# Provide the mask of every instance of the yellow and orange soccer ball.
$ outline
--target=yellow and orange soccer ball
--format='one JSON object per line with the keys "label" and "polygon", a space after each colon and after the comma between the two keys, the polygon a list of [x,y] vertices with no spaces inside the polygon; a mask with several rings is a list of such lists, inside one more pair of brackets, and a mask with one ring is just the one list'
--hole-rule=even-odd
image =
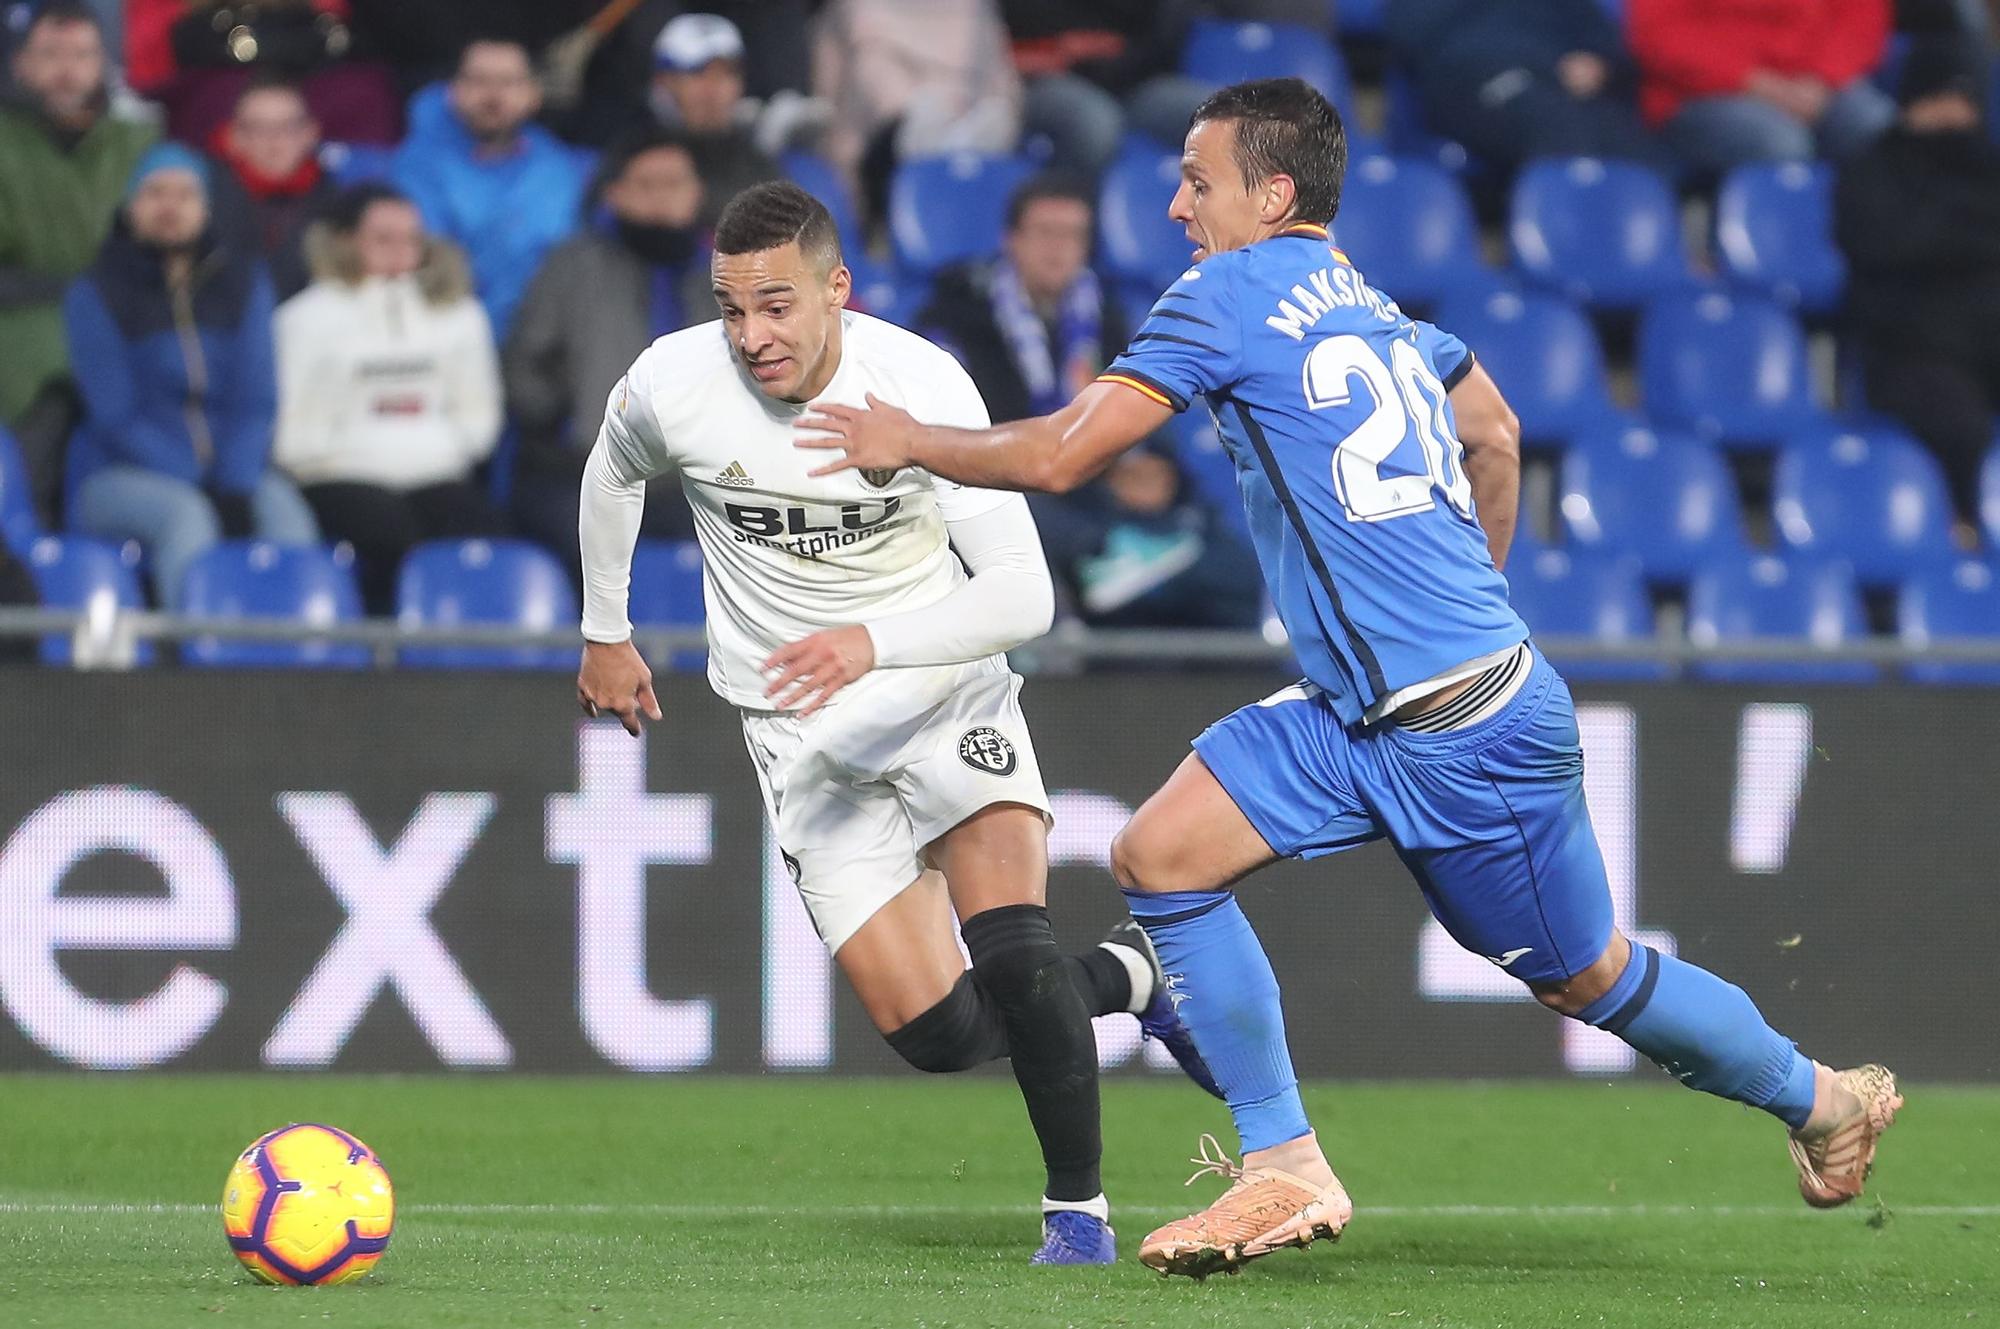
{"label": "yellow and orange soccer ball", "polygon": [[372,1150],[344,1130],[317,1124],[295,1124],[263,1135],[245,1150],[229,1172],[222,1204],[223,1223],[231,1248],[250,1273],[265,1283],[289,1285],[345,1283],[359,1278],[375,1266],[388,1246],[394,1222],[394,1193],[389,1176]]}

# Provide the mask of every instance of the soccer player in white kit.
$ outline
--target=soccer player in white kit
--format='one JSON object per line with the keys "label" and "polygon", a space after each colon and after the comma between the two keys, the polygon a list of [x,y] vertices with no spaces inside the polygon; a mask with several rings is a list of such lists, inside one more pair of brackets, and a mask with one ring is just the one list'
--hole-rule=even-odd
{"label": "soccer player in white kit", "polygon": [[[722,319],[664,336],[643,353],[614,391],[583,481],[580,528],[585,590],[579,701],[589,714],[613,713],[633,732],[661,713],[626,617],[630,567],[648,477],[678,470],[703,550],[710,684],[742,712],[744,735],[782,851],[820,935],[889,1044],[917,1069],[948,1072],[1009,1056],[1049,1172],[1039,1263],[1109,1263],[1116,1255],[1099,1174],[1101,1135],[1092,1015],[1131,1011],[1211,1093],[1214,1088],[1177,1019],[1145,936],[1128,920],[1093,951],[1066,957],[1058,950],[1045,906],[1048,803],[1005,651],[1047,631],[1054,593],[1031,515],[1021,495],[956,486],[914,468],[810,478],[814,459],[793,446],[797,421],[817,402],[893,401],[927,422],[980,427],[988,416],[974,384],[952,357],[915,334],[844,308],[851,283],[828,210],[797,186],[775,182],[741,193],[718,220],[712,276]],[[967,969],[950,929],[954,908],[973,964]]]}

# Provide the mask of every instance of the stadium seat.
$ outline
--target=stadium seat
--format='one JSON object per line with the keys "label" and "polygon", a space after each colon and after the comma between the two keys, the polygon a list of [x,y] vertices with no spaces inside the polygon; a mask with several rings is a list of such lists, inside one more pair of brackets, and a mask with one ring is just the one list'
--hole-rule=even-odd
{"label": "stadium seat", "polygon": [[1191,409],[1170,420],[1166,431],[1172,442],[1175,456],[1193,490],[1248,547],[1251,540],[1235,466],[1225,449],[1207,410]]}
{"label": "stadium seat", "polygon": [[14,438],[4,427],[0,427],[0,542],[20,553],[25,553],[40,533],[39,523],[35,513],[26,470]]}
{"label": "stadium seat", "polygon": [[1896,583],[1921,568],[1949,562],[1957,555],[1950,534],[1952,514],[1941,469],[1930,453],[1912,439],[1893,430],[1811,432],[1784,445],[1777,456],[1773,482],[1775,527],[1789,549],[1812,557],[1845,559],[1865,585]]}
{"label": "stadium seat", "polygon": [[[695,541],[640,540],[635,548],[632,565],[629,616],[636,626],[644,628],[699,628],[705,624],[705,605],[700,547]],[[706,652],[699,649],[673,652],[669,665],[677,671],[697,672],[706,668]]]}
{"label": "stadium seat", "polygon": [[1723,182],[1717,199],[1716,240],[1722,269],[1736,287],[1812,313],[1824,313],[1837,306],[1845,280],[1845,259],[1834,241],[1831,211],[1832,167],[1825,163],[1748,164],[1732,170]]}
{"label": "stadium seat", "polygon": [[1438,311],[1437,324],[1462,339],[1500,385],[1520,420],[1523,438],[1531,442],[1561,442],[1593,428],[1603,429],[1618,416],[1607,389],[1603,351],[1590,321],[1570,304],[1548,294],[1498,292],[1479,299],[1450,302]]}
{"label": "stadium seat", "polygon": [[[1506,573],[1511,603],[1535,635],[1582,637],[1609,644],[1649,642],[1655,635],[1651,605],[1636,564],[1629,560],[1578,555],[1564,549],[1522,548],[1511,553]],[[1557,654],[1550,659],[1565,676],[1578,680],[1643,680],[1666,678],[1669,666],[1653,660],[1620,660],[1568,657]]]}
{"label": "stadium seat", "polygon": [[[1382,90],[1387,146],[1395,155],[1433,162],[1456,176],[1475,176],[1481,173],[1481,166],[1462,143],[1435,133],[1426,122],[1416,84],[1403,71],[1392,65],[1383,71]],[[1357,155],[1350,137],[1350,157]]]}
{"label": "stadium seat", "polygon": [[[43,607],[81,612],[88,620],[83,632],[103,649],[111,646],[111,625],[119,612],[146,608],[137,573],[139,559],[136,545],[119,546],[79,536],[41,536],[29,545],[26,561]],[[70,636],[52,635],[42,638],[39,651],[43,664],[66,666],[73,662],[73,641]],[[139,642],[133,654],[134,663],[150,664],[153,654],[150,643]]]}
{"label": "stadium seat", "polygon": [[959,153],[907,161],[898,166],[891,183],[888,208],[890,233],[899,267],[906,273],[927,275],[952,264],[994,255],[1001,245],[1008,197],[1033,171],[1028,161],[1017,157]]}
{"label": "stadium seat", "polygon": [[1387,7],[1391,0],[1329,0],[1329,22],[1338,37],[1344,40],[1353,37],[1376,37],[1382,34]]}
{"label": "stadium seat", "polygon": [[[406,627],[430,626],[509,625],[534,632],[571,628],[578,613],[574,590],[562,567],[544,550],[523,540],[436,540],[418,546],[405,557],[398,580],[398,619]],[[577,657],[573,649],[526,646],[407,646],[398,653],[404,665],[427,668],[546,669],[574,668]]]}
{"label": "stadium seat", "polygon": [[1531,280],[1596,309],[1628,310],[1656,297],[1687,288],[1693,280],[1683,251],[1678,209],[1670,186],[1660,175],[1636,163],[1588,158],[1531,161],[1517,176],[1511,196],[1509,234],[1516,262]]}
{"label": "stadium seat", "polygon": [[319,155],[321,165],[338,187],[346,188],[369,183],[386,183],[392,179],[397,149],[393,146],[369,144],[327,143],[321,149]]}
{"label": "stadium seat", "polygon": [[931,284],[927,276],[903,275],[867,257],[864,251],[846,255],[852,279],[853,308],[904,327],[914,326],[916,318],[928,298]]}
{"label": "stadium seat", "polygon": [[1822,421],[1811,395],[1806,339],[1794,316],[1766,301],[1714,293],[1665,297],[1647,308],[1639,326],[1638,367],[1645,412],[1653,421],[1736,447],[1769,447]]}
{"label": "stadium seat", "polygon": [[1690,437],[1631,425],[1604,431],[1566,453],[1561,466],[1559,510],[1571,543],[1583,549],[1635,558],[1648,582],[1682,585],[1708,560],[1744,556],[1748,549],[1737,490],[1726,463],[1714,450]]}
{"label": "stadium seat", "polygon": [[1147,289],[1155,296],[1189,267],[1193,249],[1181,224],[1168,218],[1168,207],[1180,183],[1181,152],[1141,136],[1130,136],[1106,171],[1100,187],[1098,214],[1098,255],[1108,274],[1120,283]]}
{"label": "stadium seat", "polygon": [[[349,555],[345,562],[323,546],[283,546],[261,541],[228,541],[210,548],[190,566],[183,590],[183,613],[192,618],[269,618],[320,626],[356,621],[363,615]],[[365,668],[372,655],[364,644],[290,640],[201,637],[188,640],[181,649],[182,663],[196,667]]]}
{"label": "stadium seat", "polygon": [[1349,168],[1334,229],[1335,241],[1367,277],[1371,285],[1401,303],[1432,304],[1469,285],[1486,285],[1495,279],[1479,256],[1478,230],[1471,205],[1458,181],[1437,165],[1422,160],[1378,156],[1357,158]]}
{"label": "stadium seat", "polygon": [[1979,500],[1981,529],[1987,543],[2000,549],[2000,439],[1996,439],[1995,445],[1987,454],[1981,470]]}
{"label": "stadium seat", "polygon": [[824,158],[810,152],[794,151],[785,153],[780,160],[780,166],[786,177],[824,203],[833,217],[845,251],[850,255],[859,255],[866,250],[865,233],[859,222],[859,214],[845,179],[837,168]]}
{"label": "stadium seat", "polygon": [[1297,77],[1316,88],[1350,119],[1350,82],[1344,61],[1335,45],[1320,31],[1299,25],[1200,19],[1191,25],[1182,50],[1181,73],[1222,86],[1255,79]]}
{"label": "stadium seat", "polygon": [[[1937,638],[1981,638],[2000,648],[2000,583],[1990,565],[1978,559],[1961,559],[1952,565],[1933,567],[1917,573],[1904,583],[1898,602],[1898,632],[1903,643],[1914,650],[1925,650]],[[1923,660],[1907,665],[1908,676],[1916,682],[1938,685],[2000,685],[2000,664]]]}
{"label": "stadium seat", "polygon": [[[1688,603],[1690,640],[1699,647],[1733,642],[1790,640],[1802,647],[1833,647],[1866,637],[1864,615],[1851,571],[1841,563],[1811,564],[1758,554],[1748,559],[1724,555],[1700,570],[1691,583]],[[1857,661],[1769,660],[1698,660],[1691,669],[1695,678],[1738,683],[1869,682],[1876,678],[1874,665]]]}

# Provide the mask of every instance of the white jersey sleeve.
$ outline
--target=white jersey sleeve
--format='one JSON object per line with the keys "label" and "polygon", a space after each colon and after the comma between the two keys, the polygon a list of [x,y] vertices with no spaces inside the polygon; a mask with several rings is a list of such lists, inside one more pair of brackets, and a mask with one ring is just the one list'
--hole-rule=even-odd
{"label": "white jersey sleeve", "polygon": [[970,572],[970,578],[934,604],[865,623],[880,667],[927,666],[967,662],[1010,650],[1048,631],[1054,617],[1054,589],[1034,520],[1024,496],[1000,492],[999,504],[971,516],[946,519],[951,541]]}
{"label": "white jersey sleeve", "polygon": [[644,352],[610,394],[601,428],[585,468],[580,497],[579,534],[584,586],[583,637],[591,642],[621,642],[631,637],[628,606],[632,557],[644,513],[645,481],[669,468],[670,460],[650,389],[653,355]]}

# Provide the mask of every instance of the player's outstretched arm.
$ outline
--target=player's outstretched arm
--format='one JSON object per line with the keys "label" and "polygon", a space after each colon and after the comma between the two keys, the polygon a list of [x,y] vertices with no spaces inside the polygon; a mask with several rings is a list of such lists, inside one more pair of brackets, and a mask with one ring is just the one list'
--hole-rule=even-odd
{"label": "player's outstretched arm", "polygon": [[1471,483],[1478,518],[1487,538],[1495,567],[1503,570],[1516,526],[1520,478],[1520,423],[1483,367],[1476,365],[1450,390],[1449,397],[1460,441],[1465,447],[1465,471]]}
{"label": "player's outstretched arm", "polygon": [[1053,414],[979,429],[961,429],[921,424],[906,412],[869,395],[866,409],[821,402],[800,424],[799,447],[840,451],[843,455],[812,472],[820,476],[850,469],[875,470],[915,465],[944,478],[971,486],[1033,492],[1062,493],[1075,489],[1103,471],[1113,459],[1164,425],[1174,412],[1136,390],[1118,383],[1098,382],[1087,386],[1071,403]]}

